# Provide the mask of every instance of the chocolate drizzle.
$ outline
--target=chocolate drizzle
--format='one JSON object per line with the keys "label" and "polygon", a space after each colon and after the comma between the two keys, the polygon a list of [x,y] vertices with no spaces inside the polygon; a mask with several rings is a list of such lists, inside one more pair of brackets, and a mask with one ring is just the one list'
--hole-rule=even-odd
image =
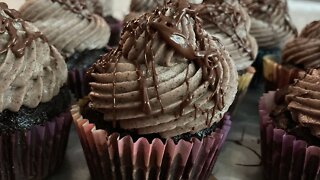
{"label": "chocolate drizzle", "polygon": [[[252,1],[240,0],[240,4],[245,7],[249,14],[251,18],[257,20],[263,23],[253,23],[253,29],[250,33],[255,36],[260,47],[269,48],[275,47],[282,43],[283,40],[287,38],[291,35],[297,36],[297,30],[292,22],[288,12],[287,0],[254,0]],[[269,36],[269,39],[265,39],[261,37],[263,34],[263,37]],[[264,26],[267,25],[268,27]]]}
{"label": "chocolate drizzle", "polygon": [[[256,54],[248,46],[248,40],[240,36],[238,29],[242,22],[244,27],[249,20],[249,17],[245,16],[244,12],[241,11],[240,6],[236,7],[237,6],[224,1],[218,1],[206,0],[205,4],[201,4],[197,5],[197,12],[199,17],[203,20],[204,26],[213,24],[222,32],[231,38],[231,40],[251,56],[251,59],[255,59]],[[249,29],[244,29],[248,32],[249,32]]]}
{"label": "chocolate drizzle", "polygon": [[[180,0],[176,2],[170,2],[160,9],[156,9],[154,12],[145,14],[138,19],[130,21],[124,28],[118,48],[103,57],[89,69],[88,75],[95,79],[98,74],[108,74],[113,71],[112,87],[113,89],[112,97],[113,101],[113,113],[116,113],[117,94],[121,95],[125,92],[114,92],[120,87],[116,87],[116,80],[118,82],[115,71],[122,72],[122,70],[115,70],[118,62],[127,63],[134,65],[138,84],[137,91],[140,95],[141,110],[145,115],[145,117],[157,116],[161,114],[166,114],[167,102],[165,108],[162,102],[160,95],[158,75],[156,68],[157,66],[169,67],[177,63],[181,63],[186,64],[185,76],[181,86],[185,87],[185,92],[178,106],[179,110],[174,111],[177,120],[184,115],[184,109],[188,107],[192,107],[195,113],[194,118],[197,119],[197,113],[207,116],[206,127],[212,126],[213,117],[217,118],[216,113],[225,109],[225,102],[223,97],[225,93],[223,86],[224,69],[226,64],[220,64],[225,61],[227,56],[223,50],[221,43],[216,39],[206,34],[202,27],[196,12],[190,4],[185,0]],[[204,89],[208,88],[210,93],[205,92],[206,96],[202,103],[213,101],[213,105],[208,108],[202,108],[203,104],[197,105],[194,100],[194,91],[196,87],[188,81],[193,77],[190,77],[195,70],[191,70],[189,66],[201,69],[202,74],[202,78],[199,83]],[[160,42],[165,44],[165,48],[173,52],[178,59],[172,58],[163,60],[158,58],[156,52],[154,45]],[[92,103],[96,105],[94,108],[103,113],[108,113],[109,106],[101,104],[99,98],[104,98],[108,95],[97,95],[93,92],[90,95]],[[101,92],[102,89],[98,90],[100,81],[90,83],[94,87],[93,91]],[[181,27],[183,22],[188,24],[190,28],[190,32],[184,32]],[[199,130],[199,127],[190,127],[190,131]],[[137,52],[136,51],[141,48],[143,52]],[[151,101],[151,97],[158,102]],[[209,44],[216,43],[215,46]],[[152,106],[157,106],[154,110]],[[161,95],[164,93],[162,89]],[[94,102],[96,98],[98,101]],[[113,114],[113,117],[117,116]]]}
{"label": "chocolate drizzle", "polygon": [[64,6],[66,10],[69,10],[73,12],[74,13],[81,15],[82,17],[89,18],[90,20],[91,16],[88,10],[87,12],[84,10],[87,10],[87,5],[85,0],[50,0],[54,3],[56,2]]}
{"label": "chocolate drizzle", "polygon": [[[18,11],[11,9],[8,8],[7,4],[3,3],[0,3],[0,11],[1,11],[5,12],[0,14],[0,34],[3,34],[8,33],[9,35],[9,39],[7,45],[6,45],[1,49],[0,50],[0,54],[2,54],[6,52],[10,49],[13,53],[15,56],[19,58],[23,56],[25,51],[25,48],[29,46],[35,39],[40,38],[45,41],[47,41],[45,37],[43,36],[41,32],[31,32],[27,30],[25,21],[21,19],[21,17]],[[21,35],[18,35],[18,29],[14,26],[19,24],[22,26],[22,30],[26,33],[25,37],[21,37]]]}

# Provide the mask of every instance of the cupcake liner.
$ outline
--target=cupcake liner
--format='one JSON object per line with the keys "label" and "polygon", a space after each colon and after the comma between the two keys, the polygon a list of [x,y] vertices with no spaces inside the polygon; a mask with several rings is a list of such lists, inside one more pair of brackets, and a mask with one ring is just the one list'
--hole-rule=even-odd
{"label": "cupcake liner", "polygon": [[120,39],[120,35],[122,30],[123,24],[123,22],[116,19],[110,16],[105,18],[106,21],[110,27],[111,31],[111,33],[108,45],[111,46],[117,46]]}
{"label": "cupcake liner", "polygon": [[293,80],[299,76],[299,73],[303,73],[304,72],[296,68],[291,68],[284,66],[283,66],[275,61],[276,57],[275,57],[271,55],[265,55],[263,61],[263,67],[264,65],[263,75],[265,79],[266,83],[266,91],[275,90],[279,88],[283,88],[287,86],[292,83],[293,83]]}
{"label": "cupcake liner", "polygon": [[0,178],[1,180],[22,179],[43,179],[55,171],[61,164],[63,160],[68,140],[69,133],[72,120],[70,112],[64,112],[42,125],[35,125],[30,130],[22,131],[18,131],[11,133],[0,134],[0,171],[1,169]]}
{"label": "cupcake liner", "polygon": [[258,54],[255,61],[252,65],[256,70],[256,72],[253,78],[250,86],[254,88],[256,87],[263,82],[263,57],[266,55],[272,55],[276,57],[278,58],[276,59],[280,59],[281,55],[281,50],[279,47],[275,47],[277,48],[265,49],[260,48],[258,52]]}
{"label": "cupcake liner", "polygon": [[230,107],[228,111],[231,115],[234,115],[236,112],[238,107],[241,103],[243,99],[246,94],[250,84],[255,73],[255,71],[254,67],[250,67],[246,69],[244,73],[240,75],[240,73],[239,72],[238,86],[238,90],[233,103]]}
{"label": "cupcake liner", "polygon": [[89,82],[86,76],[86,73],[87,69],[73,69],[68,71],[68,86],[70,90],[75,97],[77,99],[81,98],[87,95],[90,91]]}
{"label": "cupcake liner", "polygon": [[130,136],[121,137],[116,133],[109,134],[104,130],[97,130],[94,124],[90,124],[88,120],[83,118],[80,113],[80,107],[76,105],[72,107],[71,113],[83,148],[92,179],[182,179],[206,179],[210,175],[220,149],[229,131],[231,124],[230,117],[226,115],[220,126],[211,134],[201,140],[193,137],[190,141],[180,140],[176,145],[171,138],[164,143],[156,137],[150,144],[146,138],[140,138],[134,142]]}
{"label": "cupcake liner", "polygon": [[[86,74],[87,70],[89,69],[91,65],[90,64],[84,67],[77,67],[68,69],[68,79],[67,84],[71,92],[77,100],[83,97],[88,95],[90,91],[89,80]],[[112,49],[109,45],[108,47],[107,45],[105,54],[106,53],[110,52]],[[98,56],[96,60],[100,59],[99,58]]]}
{"label": "cupcake liner", "polygon": [[288,179],[292,180],[297,179],[313,179],[320,179],[320,148],[315,146],[309,146],[306,142],[302,140],[298,140],[294,135],[289,135],[283,129],[278,129],[274,126],[273,121],[269,115],[270,111],[275,107],[274,100],[275,92],[270,92],[264,94],[260,100],[259,107],[260,120],[261,138],[262,161],[264,168],[264,173],[265,179],[271,179],[275,180],[280,179]]}

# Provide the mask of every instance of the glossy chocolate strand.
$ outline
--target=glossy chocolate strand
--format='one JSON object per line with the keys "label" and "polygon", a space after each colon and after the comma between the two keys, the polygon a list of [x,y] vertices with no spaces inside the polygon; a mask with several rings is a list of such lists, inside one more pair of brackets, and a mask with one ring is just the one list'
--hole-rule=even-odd
{"label": "glossy chocolate strand", "polygon": [[[44,41],[46,42],[46,38],[43,36],[41,32],[31,32],[26,29],[26,26],[24,21],[22,20],[18,11],[12,9],[8,9],[8,6],[4,3],[0,3],[0,10],[2,10],[10,17],[6,17],[2,15],[0,17],[0,34],[2,34],[8,32],[9,36],[9,40],[6,46],[1,49],[0,50],[0,54],[7,52],[10,48],[14,55],[19,58],[23,56],[25,51],[25,48],[31,44],[35,39],[40,38]],[[21,23],[24,31],[26,32],[26,36],[27,37],[23,38],[17,35],[17,30],[14,26],[14,23]]]}
{"label": "glossy chocolate strand", "polygon": [[[140,134],[157,133],[164,137],[168,137],[185,132],[195,132],[212,125],[212,123],[219,121],[234,97],[236,86],[236,71],[234,65],[218,39],[204,31],[201,25],[201,21],[197,16],[196,10],[184,0],[167,3],[164,7],[155,10],[127,23],[122,33],[119,45],[116,49],[104,56],[89,69],[88,73],[92,78],[91,83],[92,91],[89,96],[93,108],[103,113],[105,121],[115,121],[113,113],[117,113],[117,121],[120,127],[134,131]],[[111,102],[115,97],[117,106]],[[117,66],[116,75],[113,75],[115,67]],[[120,113],[123,109],[126,113]],[[226,96],[226,103],[223,96]]]}
{"label": "glossy chocolate strand", "polygon": [[65,6],[67,10],[69,10],[73,12],[74,13],[81,15],[81,16],[86,18],[90,18],[90,15],[89,14],[85,14],[83,11],[83,10],[88,8],[87,7],[85,0],[51,0],[52,2],[56,2],[60,4]]}
{"label": "glossy chocolate strand", "polygon": [[[237,44],[237,45],[245,50],[250,55],[252,59],[255,59],[255,54],[252,50],[248,48],[246,44],[248,43],[246,39],[241,38],[237,30],[237,28],[242,20],[238,17],[242,17],[241,16],[239,11],[235,11],[234,8],[231,4],[225,3],[224,1],[218,2],[220,1],[214,1],[212,2],[208,1],[205,5],[203,4],[197,5],[196,10],[196,11],[201,19],[208,24],[208,23],[213,24],[222,32],[229,36],[233,42]],[[220,22],[217,20],[217,16],[221,16],[221,14],[228,16],[224,19],[232,21],[231,22],[231,26],[232,32],[226,30],[230,28],[228,24],[224,22]],[[229,14],[232,13],[234,14]]]}

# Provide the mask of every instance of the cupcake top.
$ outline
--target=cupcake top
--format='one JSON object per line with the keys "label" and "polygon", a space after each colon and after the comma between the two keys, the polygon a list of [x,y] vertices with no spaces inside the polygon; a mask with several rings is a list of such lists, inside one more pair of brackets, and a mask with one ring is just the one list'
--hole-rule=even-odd
{"label": "cupcake top", "polygon": [[82,52],[86,50],[99,49],[103,47],[108,43],[110,35],[110,29],[104,19],[98,15],[90,13],[88,9],[85,0],[28,0],[20,9],[23,18],[32,22],[45,34],[51,44],[52,44],[66,56],[68,57],[77,52]]}
{"label": "cupcake top", "polygon": [[293,84],[286,88],[278,90],[275,97],[275,101],[277,105],[271,114],[275,121],[278,128],[284,129],[288,132],[296,135],[306,140],[311,144],[317,143],[317,138],[320,138],[320,69],[313,69],[308,71],[304,74],[300,74]]}
{"label": "cupcake top", "polygon": [[311,68],[319,68],[320,66],[320,48],[319,50],[320,42],[320,21],[314,21],[306,26],[302,31],[299,36],[294,39],[286,44],[282,52],[282,64],[289,65],[305,70]]}
{"label": "cupcake top", "polygon": [[240,0],[241,5],[246,8],[251,18],[251,22],[252,24],[250,32],[256,39],[260,48],[272,48],[279,47],[279,45],[290,37],[297,34],[296,27],[292,23],[288,11],[287,0]]}
{"label": "cupcake top", "polygon": [[297,122],[302,126],[308,127],[313,135],[320,138],[320,70],[314,69],[311,70],[302,77],[296,80],[294,84],[289,87],[288,91],[288,95],[286,95],[286,101],[288,104],[288,109],[290,110],[293,120]]}
{"label": "cupcake top", "polygon": [[158,6],[163,6],[165,2],[165,0],[132,0],[130,6],[130,11],[133,12],[142,12],[140,13],[151,11],[157,7]]}
{"label": "cupcake top", "polygon": [[258,46],[256,41],[254,37],[249,34],[250,27],[251,25],[250,18],[247,12],[242,8],[238,2],[234,0],[230,1],[226,1],[206,0],[203,4],[199,5],[197,12],[199,16],[203,21],[204,27],[208,32],[218,38],[225,47],[230,54],[236,65],[238,70],[243,70],[247,68],[252,64],[256,57],[257,53]]}
{"label": "cupcake top", "polygon": [[6,109],[15,112],[19,110],[22,105],[31,108],[35,107],[41,102],[49,102],[54,96],[58,94],[60,88],[63,86],[67,79],[67,69],[64,59],[56,49],[48,44],[46,39],[35,26],[30,23],[23,20],[18,12],[9,8],[5,3],[0,3],[0,16],[1,22],[0,29],[0,77],[1,81],[0,96],[0,112]]}
{"label": "cupcake top", "polygon": [[237,74],[235,65],[221,44],[201,27],[201,23],[187,1],[183,0],[176,2],[170,2],[162,8],[146,14],[135,20],[129,22],[124,28],[118,48],[105,55],[89,69],[88,73],[91,79],[90,107],[104,114],[104,121],[113,121],[122,128],[134,131],[140,134],[158,133],[161,137],[166,138],[188,132],[194,133],[202,129],[209,127],[214,123],[219,121],[232,103],[237,90]]}
{"label": "cupcake top", "polygon": [[[150,12],[156,8],[159,7],[163,6],[165,3],[169,1],[170,0],[131,0],[130,9],[130,13],[126,16],[124,21],[126,22],[133,19],[137,18],[144,13],[149,12]],[[196,3],[198,4],[202,2],[202,0],[187,0],[191,3]],[[176,1],[178,0],[174,0],[172,1]]]}
{"label": "cupcake top", "polygon": [[112,0],[85,0],[87,4],[88,10],[93,13],[97,14],[103,17],[104,17],[108,16],[112,14],[112,10],[113,2]]}

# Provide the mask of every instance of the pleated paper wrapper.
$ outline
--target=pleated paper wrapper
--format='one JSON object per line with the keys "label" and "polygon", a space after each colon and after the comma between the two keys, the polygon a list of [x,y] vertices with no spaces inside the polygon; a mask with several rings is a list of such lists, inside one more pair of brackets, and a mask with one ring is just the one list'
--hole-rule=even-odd
{"label": "pleated paper wrapper", "polygon": [[74,96],[77,99],[81,98],[87,95],[90,91],[89,82],[87,78],[86,73],[87,69],[73,69],[68,71],[68,86],[71,92]]}
{"label": "pleated paper wrapper", "polygon": [[271,91],[262,96],[260,100],[259,107],[260,120],[261,136],[261,145],[262,161],[264,169],[264,176],[266,180],[284,180],[288,179],[293,180],[320,180],[320,148],[315,146],[310,146],[303,140],[298,140],[295,136],[287,134],[284,130],[278,129],[274,126],[273,121],[269,115],[270,111],[275,107],[274,100],[275,92]]}
{"label": "pleated paper wrapper", "polygon": [[109,134],[104,130],[97,130],[94,124],[90,124],[88,120],[84,119],[80,113],[80,108],[76,104],[71,111],[73,118],[84,152],[91,176],[93,180],[102,179],[114,180],[129,179],[137,180],[144,179],[152,180],[155,179],[185,179],[196,180],[207,179],[210,175],[222,145],[225,140],[231,125],[230,117],[226,116],[222,122],[220,128],[218,128],[211,134],[200,140],[193,138],[189,141],[181,140],[176,144],[170,139],[163,143],[160,139],[156,138],[150,144],[146,138],[140,138],[134,142],[130,136],[120,137],[118,133]]}
{"label": "pleated paper wrapper", "polygon": [[41,125],[35,125],[30,130],[22,131],[17,131],[13,133],[0,134],[0,180],[25,180],[34,179],[38,180],[43,179],[54,172],[62,164],[68,140],[69,133],[72,122],[72,118],[70,112],[62,113],[51,120]]}
{"label": "pleated paper wrapper", "polygon": [[123,24],[123,22],[116,19],[112,17],[106,17],[105,19],[110,27],[111,33],[108,45],[112,47],[115,46],[117,46],[120,39],[120,35],[122,30]]}
{"label": "pleated paper wrapper", "polygon": [[[68,71],[68,86],[76,99],[79,99],[89,94],[90,89],[88,80],[86,76],[86,72],[88,68],[79,69],[75,68]],[[108,45],[107,46],[108,52],[112,47],[117,45],[119,41],[121,32],[123,25],[123,23],[111,17],[106,17],[108,18],[105,18],[108,23],[110,27],[111,33]]]}
{"label": "pleated paper wrapper", "polygon": [[238,90],[233,103],[229,109],[228,112],[232,115],[234,115],[237,111],[238,107],[241,103],[243,99],[246,94],[253,77],[255,73],[255,68],[253,67],[248,67],[245,71],[244,73],[237,73],[239,74],[238,85]]}
{"label": "pleated paper wrapper", "polygon": [[264,77],[266,84],[266,91],[270,91],[286,87],[287,86],[294,82],[294,79],[298,78],[298,76],[303,74],[304,72],[305,71],[292,67],[290,68],[286,66],[284,66],[280,64],[275,61],[276,57],[268,55],[266,57],[265,55],[263,62],[264,66]]}
{"label": "pleated paper wrapper", "polygon": [[256,58],[256,59],[252,65],[256,70],[256,72],[253,78],[251,85],[251,87],[256,87],[263,82],[263,71],[264,67],[263,61],[263,57],[267,55],[271,55],[277,57],[276,59],[280,59],[281,55],[281,49],[278,47],[270,49],[265,49],[259,48],[258,54]]}

